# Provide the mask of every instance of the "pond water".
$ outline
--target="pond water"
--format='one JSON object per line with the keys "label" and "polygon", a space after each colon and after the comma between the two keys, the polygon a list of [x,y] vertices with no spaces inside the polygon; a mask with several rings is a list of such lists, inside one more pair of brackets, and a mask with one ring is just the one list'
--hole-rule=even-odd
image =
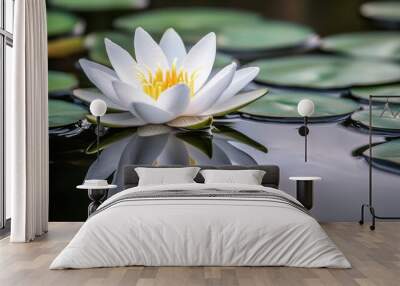
{"label": "pond water", "polygon": [[[321,221],[353,221],[359,219],[360,205],[368,200],[368,163],[363,157],[352,156],[352,152],[368,143],[367,133],[359,132],[340,123],[311,124],[308,140],[309,155],[307,164],[304,160],[304,138],[298,134],[299,124],[268,123],[242,119],[237,119],[230,122],[231,132],[216,133],[212,136],[205,134],[201,136],[188,133],[182,135],[171,132],[153,136],[140,136],[138,131],[126,131],[122,136],[114,135],[118,139],[105,149],[96,163],[96,154],[88,155],[83,150],[93,142],[93,130],[87,130],[76,137],[65,139],[63,146],[51,141],[53,146],[51,162],[51,220],[83,220],[86,216],[87,199],[84,191],[75,190],[75,186],[81,183],[86,176],[109,178],[121,186],[122,180],[120,170],[124,164],[266,164],[275,164],[280,166],[281,170],[280,188],[290,194],[295,195],[295,183],[289,180],[289,176],[319,176],[323,178],[315,184],[315,201],[312,214]],[[400,201],[399,176],[373,168],[374,200],[379,215],[395,215]],[[236,140],[225,134],[231,134],[233,129],[238,134],[246,135],[247,140]],[[373,141],[382,142],[384,137],[375,136]],[[268,149],[267,153],[261,149],[261,145]],[[110,174],[116,170],[115,176]],[[190,139],[197,138],[196,142]]]}

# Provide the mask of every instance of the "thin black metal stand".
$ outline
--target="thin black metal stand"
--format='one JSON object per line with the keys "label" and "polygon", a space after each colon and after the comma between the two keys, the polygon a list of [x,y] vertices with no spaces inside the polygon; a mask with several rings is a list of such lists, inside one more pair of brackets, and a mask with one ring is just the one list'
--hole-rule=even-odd
{"label": "thin black metal stand", "polygon": [[370,211],[370,213],[372,217],[372,223],[370,226],[370,230],[375,230],[375,225],[376,219],[387,220],[399,220],[400,218],[400,217],[385,217],[376,215],[375,210],[373,206],[372,193],[372,154],[372,102],[373,98],[380,98],[385,97],[386,99],[393,98],[400,98],[400,96],[392,96],[394,95],[388,96],[378,96],[370,95],[369,98],[369,161],[369,197],[368,204],[362,204],[361,209],[361,219],[359,222],[360,226],[364,224],[364,210],[366,206]]}
{"label": "thin black metal stand", "polygon": [[307,137],[309,132],[308,125],[308,117],[304,117],[304,125],[299,128],[298,131],[299,135],[303,137],[304,137],[304,159],[306,163],[308,159],[308,139]]}
{"label": "thin black metal stand", "polygon": [[96,145],[97,149],[96,155],[97,153],[97,160],[99,157],[99,149],[100,133],[100,116],[98,116],[96,117],[97,129],[96,139],[97,147]]}
{"label": "thin black metal stand", "polygon": [[304,118],[305,134],[305,162],[307,162],[307,142],[308,128],[307,126],[308,122],[308,118],[306,115]]}

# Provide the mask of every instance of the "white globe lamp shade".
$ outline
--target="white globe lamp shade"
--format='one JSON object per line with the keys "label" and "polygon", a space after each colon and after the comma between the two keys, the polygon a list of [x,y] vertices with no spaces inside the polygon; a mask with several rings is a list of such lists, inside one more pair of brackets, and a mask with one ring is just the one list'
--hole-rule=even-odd
{"label": "white globe lamp shade", "polygon": [[92,101],[90,105],[90,110],[91,114],[97,117],[99,116],[103,116],[106,112],[107,110],[107,106],[105,102],[103,100],[99,99],[96,99]]}
{"label": "white globe lamp shade", "polygon": [[312,100],[308,99],[302,99],[298,104],[297,109],[299,114],[303,117],[310,117],[314,112],[314,104]]}

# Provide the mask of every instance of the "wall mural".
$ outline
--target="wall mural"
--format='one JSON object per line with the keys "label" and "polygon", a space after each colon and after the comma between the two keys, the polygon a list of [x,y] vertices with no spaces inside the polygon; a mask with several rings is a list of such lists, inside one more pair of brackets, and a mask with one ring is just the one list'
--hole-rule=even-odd
{"label": "wall mural", "polygon": [[[281,168],[281,188],[293,195],[296,189],[289,176],[313,175],[323,177],[316,185],[313,215],[323,221],[353,221],[359,219],[359,208],[366,199],[368,190],[368,95],[400,95],[400,31],[373,31],[373,24],[384,25],[387,21],[366,23],[363,32],[354,31],[321,37],[313,29],[297,23],[267,18],[256,12],[233,5],[230,9],[213,7],[162,7],[147,0],[85,0],[48,0],[50,181],[50,220],[85,220],[88,200],[86,191],[74,189],[86,178],[107,179],[121,187],[122,166],[126,164],[183,164],[187,165],[204,164],[278,164]],[[373,121],[374,143],[374,181],[376,209],[383,215],[398,215],[400,162],[400,101],[393,98],[390,102],[378,97],[374,103]],[[300,129],[304,119],[297,113],[297,103],[304,98],[312,99],[316,109],[310,120],[308,163],[304,163],[304,137]],[[95,118],[91,115],[88,106],[95,99],[103,99],[107,104],[107,114],[103,116],[100,143],[96,144]]]}

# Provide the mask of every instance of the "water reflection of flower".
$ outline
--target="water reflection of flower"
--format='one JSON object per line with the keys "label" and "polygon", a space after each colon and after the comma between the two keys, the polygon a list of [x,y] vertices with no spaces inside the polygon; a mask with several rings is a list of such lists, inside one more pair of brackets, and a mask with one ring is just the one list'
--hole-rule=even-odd
{"label": "water reflection of flower", "polygon": [[216,38],[214,33],[210,33],[203,38],[187,52],[182,40],[178,34],[172,29],[168,29],[161,38],[160,44],[156,43],[147,32],[138,27],[135,33],[134,42],[136,61],[132,58],[130,54],[118,45],[107,39],[105,41],[107,53],[114,70],[93,62],[84,59],[80,60],[80,64],[89,79],[101,91],[103,95],[91,91],[76,90],[74,95],[80,98],[102,98],[108,100],[108,105],[114,109],[123,112],[107,114],[103,119],[103,123],[112,127],[124,127],[141,126],[149,124],[165,124],[172,127],[195,129],[200,129],[211,125],[213,116],[222,116],[238,109],[261,97],[268,91],[264,88],[244,93],[238,94],[244,87],[256,77],[259,71],[258,67],[248,67],[236,70],[237,64],[233,63],[223,68],[209,79],[215,59],[216,51]]}
{"label": "water reflection of flower", "polygon": [[[212,133],[208,131],[196,131],[184,132],[161,125],[150,125],[132,130],[125,130],[106,136],[102,139],[103,145],[99,147],[102,151],[99,157],[90,167],[85,178],[106,179],[113,175],[113,182],[119,185],[122,183],[122,167],[128,164],[149,165],[253,165],[258,164],[252,156],[245,152],[241,146],[246,145],[267,154],[267,148],[244,134],[228,126],[218,126],[213,129]],[[96,152],[95,143],[87,149],[88,154]]]}

